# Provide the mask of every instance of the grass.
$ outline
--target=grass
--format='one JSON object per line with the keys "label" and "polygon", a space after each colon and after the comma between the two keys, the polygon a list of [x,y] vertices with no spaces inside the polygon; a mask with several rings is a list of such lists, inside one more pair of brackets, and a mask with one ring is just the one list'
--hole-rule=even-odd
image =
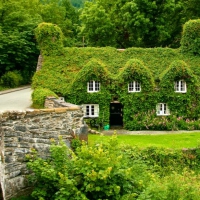
{"label": "grass", "polygon": [[[120,144],[125,144],[133,146],[144,147],[154,146],[158,147],[171,148],[177,149],[186,148],[192,148],[196,147],[200,145],[200,132],[197,132],[193,133],[187,133],[158,135],[118,135],[118,140]],[[111,136],[106,135],[104,136],[98,135],[94,135],[90,134],[88,138],[88,142],[90,146],[91,145],[97,142],[104,142],[108,140]]]}

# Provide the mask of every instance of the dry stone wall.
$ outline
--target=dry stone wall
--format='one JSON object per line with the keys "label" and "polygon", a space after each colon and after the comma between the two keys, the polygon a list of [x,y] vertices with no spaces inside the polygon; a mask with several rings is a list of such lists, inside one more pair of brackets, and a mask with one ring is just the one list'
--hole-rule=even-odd
{"label": "dry stone wall", "polygon": [[85,130],[85,126],[82,122],[83,116],[83,112],[79,106],[71,106],[69,107],[35,110],[29,110],[21,112],[9,111],[11,112],[0,113],[0,183],[1,181],[0,193],[2,196],[0,199],[8,200],[10,198],[25,192],[29,189],[27,181],[26,176],[29,172],[27,171],[26,166],[25,155],[30,152],[32,148],[36,149],[41,157],[47,157],[49,153],[49,148],[51,143],[50,139],[58,140],[59,136],[61,136],[69,147],[72,138],[76,135],[83,139],[88,137],[83,135],[87,135],[87,131]]}

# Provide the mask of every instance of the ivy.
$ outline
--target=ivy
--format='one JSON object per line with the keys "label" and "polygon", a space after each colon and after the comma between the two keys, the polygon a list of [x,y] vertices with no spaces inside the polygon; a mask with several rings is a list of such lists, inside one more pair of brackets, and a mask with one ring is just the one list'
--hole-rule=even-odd
{"label": "ivy", "polygon": [[[198,118],[200,105],[199,99],[200,95],[199,90],[199,85],[197,77],[193,73],[189,67],[185,62],[181,60],[177,60],[177,61],[172,62],[170,66],[165,70],[161,76],[160,89],[160,93],[159,98],[160,102],[165,102],[169,105],[171,112],[176,114],[180,116],[183,116],[192,118]],[[187,92],[185,93],[178,93],[174,92],[174,82],[179,80],[183,80],[186,81],[187,87]]]}
{"label": "ivy", "polygon": [[[66,98],[71,102],[78,104],[99,104],[100,108],[99,122],[108,123],[109,123],[109,107],[111,99],[111,96],[109,88],[111,82],[111,78],[110,74],[103,63],[95,59],[93,59],[85,65],[78,73],[73,82],[69,90],[69,92]],[[92,80],[101,82],[100,83],[100,91],[98,92],[92,93],[88,93],[87,90],[87,83]]]}
{"label": "ivy", "polygon": [[63,34],[60,28],[56,25],[50,23],[46,23],[44,22],[40,24],[39,24],[37,28],[35,30],[35,35],[41,51],[43,55],[57,55],[61,54],[63,46]]}
{"label": "ivy", "polygon": [[200,55],[200,19],[196,19],[198,20],[190,20],[187,22],[185,24],[183,28],[183,33],[181,41],[181,49],[183,53],[192,53],[194,55]]}
{"label": "ivy", "polygon": [[[46,88],[60,96],[64,96],[67,101],[76,104],[99,104],[100,110],[98,122],[109,123],[110,110],[110,102],[116,97],[123,106],[123,115],[124,127],[131,130],[146,129],[159,129],[172,130],[184,128],[192,130],[199,128],[200,92],[199,94],[200,61],[200,57],[189,54],[182,54],[182,52],[188,52],[183,43],[182,49],[158,48],[129,48],[125,50],[119,50],[110,47],[98,48],[91,47],[83,48],[63,48],[62,43],[62,35],[58,27],[52,24],[42,23],[36,30],[36,37],[40,45],[44,59],[43,68],[34,75],[33,80],[32,87],[35,88],[41,87]],[[167,117],[156,116],[155,108],[158,103],[166,103],[169,107],[171,116]],[[187,82],[187,93],[176,93],[174,90],[174,81],[183,80]],[[87,92],[87,83],[92,80],[101,82],[100,92],[90,93]],[[132,93],[128,93],[128,82],[136,81],[141,84],[141,92]],[[184,31],[183,40],[188,35]],[[199,28],[194,26],[195,31],[197,28],[197,37]]]}

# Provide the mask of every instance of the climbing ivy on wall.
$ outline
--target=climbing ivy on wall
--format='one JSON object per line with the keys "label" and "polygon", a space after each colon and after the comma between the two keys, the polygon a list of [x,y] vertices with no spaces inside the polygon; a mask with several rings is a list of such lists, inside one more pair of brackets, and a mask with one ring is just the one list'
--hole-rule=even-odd
{"label": "climbing ivy on wall", "polygon": [[[148,67],[145,66],[143,62],[138,59],[130,59],[126,64],[119,74],[116,79],[118,84],[117,91],[116,91],[119,97],[119,100],[122,104],[124,108],[123,109],[123,113],[124,127],[132,130],[132,126],[136,123],[133,119],[135,113],[136,114],[139,112],[143,112],[154,109],[155,105],[155,92],[154,94],[155,85],[152,74]],[[140,83],[141,88],[141,92],[133,92],[129,93],[128,90],[128,84],[133,81],[136,81]]]}
{"label": "climbing ivy on wall", "polygon": [[[181,60],[177,60],[177,61],[172,62],[168,68],[163,72],[160,78],[161,79],[160,86],[159,101],[168,103],[171,113],[181,116],[197,118],[199,114],[200,103],[199,100],[200,96],[199,87],[199,83],[197,78],[193,73],[189,67],[185,62]],[[175,92],[174,85],[174,81],[184,80],[186,82],[187,92],[185,93],[179,93]]]}
{"label": "climbing ivy on wall", "polygon": [[[110,87],[111,81],[111,77],[105,65],[101,62],[95,59],[93,59],[87,63],[78,73],[70,87],[69,92],[66,97],[67,101],[80,105],[81,104],[99,104],[100,110],[98,121],[103,123],[105,124],[109,123],[109,107],[111,100]],[[100,91],[98,92],[88,93],[87,90],[87,83],[92,80],[101,82],[100,83]]]}
{"label": "climbing ivy on wall", "polygon": [[185,23],[184,27],[183,28],[183,32],[181,42],[181,49],[183,53],[192,53],[194,55],[200,55],[200,19],[196,19],[198,20],[191,20]]}
{"label": "climbing ivy on wall", "polygon": [[[47,23],[39,25],[36,36],[43,54],[44,62],[41,70],[34,74],[32,86],[34,89],[40,87],[48,89],[60,96],[64,96],[67,101],[77,104],[99,104],[100,110],[99,122],[109,123],[109,113],[110,103],[113,98],[117,97],[124,107],[123,109],[124,115],[123,119],[125,128],[132,130],[145,129],[165,129],[170,130],[180,126],[180,122],[176,121],[180,116],[182,120],[195,120],[199,119],[200,111],[199,89],[200,73],[200,56],[188,54],[182,54],[182,52],[190,52],[190,49],[198,49],[198,33],[196,33],[196,48],[192,47],[193,43],[191,42],[189,47],[185,39],[187,35],[187,31],[184,32],[181,49],[159,48],[151,48],[147,49],[141,48],[129,48],[125,50],[119,50],[110,47],[100,48],[62,48],[62,35],[58,27]],[[167,103],[170,109],[171,115],[161,117],[156,115],[156,103]],[[187,84],[187,93],[183,94],[174,92],[174,81],[184,79]],[[87,82],[91,80],[99,81],[101,84],[101,91],[92,93],[87,93]],[[141,92],[133,93],[128,93],[128,83],[131,81],[137,81],[141,83]],[[192,125],[190,129],[198,128],[200,123],[194,122],[198,125]],[[47,30],[42,29],[47,25]],[[193,27],[198,32],[198,27]],[[169,122],[169,126],[165,125]],[[190,39],[189,42],[194,40]]]}
{"label": "climbing ivy on wall", "polygon": [[46,23],[44,22],[40,24],[39,25],[35,30],[35,33],[36,39],[39,45],[39,47],[42,53],[42,55],[59,55],[62,53],[63,47],[63,34],[60,28],[56,25],[50,23]]}

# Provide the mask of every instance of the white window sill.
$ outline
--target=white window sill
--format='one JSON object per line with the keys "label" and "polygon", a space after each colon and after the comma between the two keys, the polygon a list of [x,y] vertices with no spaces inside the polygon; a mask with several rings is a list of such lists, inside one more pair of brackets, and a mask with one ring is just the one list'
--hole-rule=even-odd
{"label": "white window sill", "polygon": [[97,115],[85,115],[84,118],[96,118],[100,116]]}
{"label": "white window sill", "polygon": [[157,116],[169,116],[171,114],[157,114]]}
{"label": "white window sill", "polygon": [[187,91],[175,91],[175,93],[187,93]]}

